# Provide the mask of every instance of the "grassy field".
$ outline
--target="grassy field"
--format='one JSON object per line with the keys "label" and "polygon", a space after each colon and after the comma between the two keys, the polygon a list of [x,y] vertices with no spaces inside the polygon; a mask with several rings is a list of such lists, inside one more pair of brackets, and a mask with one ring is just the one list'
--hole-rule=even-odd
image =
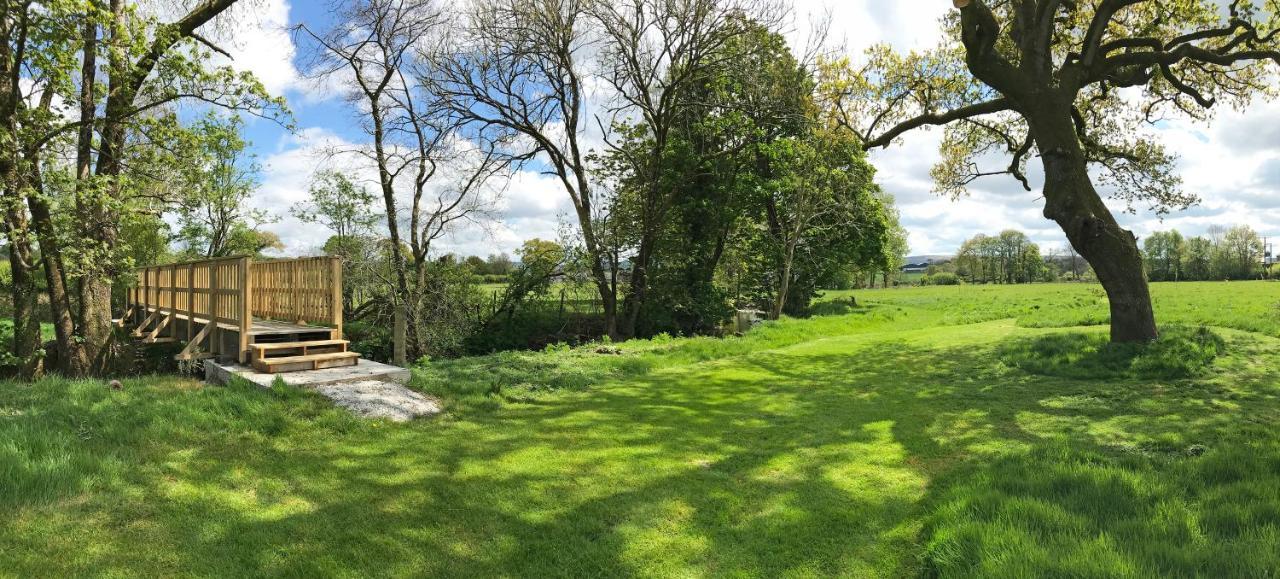
{"label": "grassy field", "polygon": [[[0,318],[0,335],[6,336],[11,339],[13,332],[13,320],[10,318]],[[52,323],[42,322],[41,325],[42,340],[53,340],[56,336],[55,330]]]}
{"label": "grassy field", "polygon": [[407,424],[357,421],[311,393],[289,388],[210,387],[169,377],[128,381],[121,393],[87,381],[0,386],[0,576],[109,575],[763,576],[1016,577],[1276,576],[1280,567],[1280,283],[1156,285],[1157,310],[1168,338],[1148,348],[1115,348],[1105,345],[1105,303],[1094,286],[951,287],[866,291],[828,296],[819,317],[764,325],[737,339],[667,339],[462,359],[416,370],[414,386],[445,398],[449,410],[443,418]]}

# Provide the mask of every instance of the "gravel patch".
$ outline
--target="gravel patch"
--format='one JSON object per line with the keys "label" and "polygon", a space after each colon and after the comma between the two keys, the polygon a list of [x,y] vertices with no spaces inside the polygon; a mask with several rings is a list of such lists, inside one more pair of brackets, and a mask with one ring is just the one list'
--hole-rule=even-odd
{"label": "gravel patch", "polygon": [[367,380],[354,382],[319,385],[312,387],[319,393],[333,400],[337,406],[346,408],[359,416],[369,418],[385,418],[398,422],[404,422],[420,417],[437,415],[443,410],[439,401],[398,384],[380,381]]}

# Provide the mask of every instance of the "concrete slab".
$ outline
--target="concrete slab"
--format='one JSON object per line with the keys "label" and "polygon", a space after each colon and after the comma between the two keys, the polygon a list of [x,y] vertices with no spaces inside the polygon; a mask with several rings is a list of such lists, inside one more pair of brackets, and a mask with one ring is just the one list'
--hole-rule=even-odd
{"label": "concrete slab", "polygon": [[205,381],[212,384],[226,384],[234,375],[264,387],[270,387],[278,376],[288,385],[314,388],[322,385],[369,381],[377,381],[403,384],[409,381],[412,373],[407,369],[366,360],[360,360],[357,365],[308,371],[273,374],[259,373],[250,367],[232,363],[221,363],[214,360],[205,360]]}
{"label": "concrete slab", "polygon": [[265,388],[271,388],[277,378],[290,385],[312,389],[332,400],[337,406],[345,408],[359,416],[370,418],[385,418],[400,422],[438,414],[443,410],[440,401],[402,386],[411,378],[409,369],[363,360],[354,366],[275,374],[260,373],[248,366],[205,360],[206,383],[225,384],[235,377],[239,377]]}

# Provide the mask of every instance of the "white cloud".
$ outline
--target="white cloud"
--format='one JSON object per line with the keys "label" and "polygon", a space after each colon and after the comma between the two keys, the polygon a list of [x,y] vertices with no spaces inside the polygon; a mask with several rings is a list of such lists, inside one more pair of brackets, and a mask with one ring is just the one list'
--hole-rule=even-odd
{"label": "white cloud", "polygon": [[[261,159],[262,180],[254,200],[280,220],[264,228],[279,235],[285,247],[282,253],[288,255],[316,253],[332,233],[320,226],[301,222],[290,214],[290,208],[308,198],[308,189],[316,172],[322,169],[338,170],[376,194],[379,214],[382,208],[376,169],[366,160],[350,154],[361,145],[344,139],[325,128],[311,127],[283,138],[277,150]],[[514,172],[509,180],[501,180],[483,194],[493,199],[496,214],[493,220],[482,219],[458,228],[437,242],[434,252],[479,255],[500,252],[512,253],[528,238],[556,239],[562,217],[571,211],[571,205],[560,183],[552,177],[528,170]],[[440,187],[449,182],[451,168],[444,168],[434,182]],[[407,191],[397,197],[404,218],[410,206]],[[407,223],[402,223],[402,235],[408,236]]]}

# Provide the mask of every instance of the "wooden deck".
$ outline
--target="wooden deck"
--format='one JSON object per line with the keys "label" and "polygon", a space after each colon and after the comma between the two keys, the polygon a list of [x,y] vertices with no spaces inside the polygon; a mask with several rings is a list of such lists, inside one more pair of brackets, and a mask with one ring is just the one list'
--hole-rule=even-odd
{"label": "wooden deck", "polygon": [[[303,333],[331,332],[333,328],[316,325],[304,325],[267,319],[253,318],[248,331],[248,336],[277,335],[289,335]],[[238,332],[241,328],[237,325],[225,322],[219,322],[218,327],[224,331]],[[172,315],[177,320],[185,321],[189,319],[187,314],[176,312]],[[153,313],[168,311],[163,308],[147,307],[146,312]],[[194,323],[203,325],[208,324],[208,320],[196,315]]]}
{"label": "wooden deck", "polygon": [[188,345],[177,357],[184,360],[213,357],[222,357],[248,362],[251,344],[259,342],[294,341],[305,339],[340,339],[342,335],[341,264],[337,258],[327,257],[256,261],[248,257],[233,257],[145,267],[137,269],[137,284],[130,290],[119,325],[132,327],[134,336],[145,343],[184,342]]}

